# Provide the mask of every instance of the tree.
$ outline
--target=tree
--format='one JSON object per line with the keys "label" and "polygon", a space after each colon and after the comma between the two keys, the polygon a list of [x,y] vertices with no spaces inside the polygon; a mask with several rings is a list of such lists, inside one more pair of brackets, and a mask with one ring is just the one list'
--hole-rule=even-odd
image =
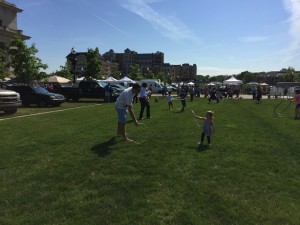
{"label": "tree", "polygon": [[134,80],[140,80],[142,79],[142,75],[140,71],[139,65],[131,65],[130,68],[130,72],[129,77]]}
{"label": "tree", "polygon": [[2,50],[0,50],[0,79],[4,79],[8,74],[7,69],[8,67],[6,62],[5,61],[5,52]]}
{"label": "tree", "polygon": [[294,77],[295,79],[295,69],[292,67],[288,67],[288,69],[284,69],[285,71],[284,80],[287,82],[293,82],[295,81]]}
{"label": "tree", "polygon": [[161,80],[159,81],[163,83],[167,82],[165,73],[163,72],[158,72],[156,75],[156,79],[157,79]]}
{"label": "tree", "polygon": [[70,73],[70,69],[67,63],[66,64],[65,66],[60,66],[60,70],[57,70],[54,74],[58,76],[60,76],[66,78],[70,80],[72,80],[72,74]]}
{"label": "tree", "polygon": [[26,46],[25,42],[18,37],[14,37],[16,38],[12,39],[9,45],[9,49],[8,51],[11,58],[10,62],[7,64],[10,66],[14,69],[14,73],[18,81],[21,82],[29,84],[30,81],[36,80],[40,80],[46,77],[47,73],[39,71],[42,69],[46,69],[48,68],[47,64],[43,64],[41,60],[37,57],[34,55],[39,52],[36,48],[34,43],[29,47]]}
{"label": "tree", "polygon": [[247,83],[256,81],[256,74],[248,71],[245,71],[243,72],[237,76],[237,79],[244,81],[242,82],[246,84]]}
{"label": "tree", "polygon": [[102,79],[101,75],[102,71],[102,64],[98,47],[94,50],[90,48],[89,48],[87,53],[85,70],[84,75],[86,79]]}
{"label": "tree", "polygon": [[117,79],[121,78],[120,77],[121,72],[118,67],[119,66],[113,65],[110,66],[111,74],[110,75]]}

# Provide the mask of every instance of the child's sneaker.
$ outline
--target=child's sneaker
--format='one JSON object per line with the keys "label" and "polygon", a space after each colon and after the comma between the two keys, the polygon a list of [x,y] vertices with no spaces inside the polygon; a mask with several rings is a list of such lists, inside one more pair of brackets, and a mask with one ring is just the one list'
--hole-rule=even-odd
{"label": "child's sneaker", "polygon": [[201,146],[204,144],[202,142],[198,142],[198,145]]}

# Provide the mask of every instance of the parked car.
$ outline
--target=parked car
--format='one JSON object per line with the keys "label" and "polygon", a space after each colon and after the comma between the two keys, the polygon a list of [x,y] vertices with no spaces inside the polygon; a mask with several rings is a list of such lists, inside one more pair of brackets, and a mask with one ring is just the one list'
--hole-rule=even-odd
{"label": "parked car", "polygon": [[169,91],[174,92],[172,91],[176,92],[177,91],[177,87],[176,89],[175,87],[171,85],[166,83],[166,86],[168,90]]}
{"label": "parked car", "polygon": [[122,93],[126,88],[123,86],[119,84],[111,84],[112,89],[119,93]]}
{"label": "parked car", "polygon": [[7,89],[12,90],[19,93],[23,105],[26,106],[30,106],[31,104],[35,104],[39,106],[40,107],[46,107],[49,105],[58,106],[62,103],[66,101],[63,95],[55,93],[51,93],[44,88],[39,86],[34,86],[14,85],[10,85],[12,86],[7,86]]}
{"label": "parked car", "polygon": [[13,114],[17,112],[18,107],[22,105],[21,102],[19,93],[16,92],[11,90],[5,90],[0,88],[0,111],[4,111],[5,114]]}
{"label": "parked car", "polygon": [[[90,80],[84,80],[80,82],[78,87],[79,87],[81,95],[81,97],[90,98],[104,98],[105,96],[105,91],[104,87],[108,84],[102,81]],[[116,88],[111,88],[113,89],[112,95],[111,97],[112,101],[115,101],[120,94],[121,92],[115,89]]]}
{"label": "parked car", "polygon": [[78,101],[81,95],[80,90],[79,88],[74,87],[70,84],[60,84],[56,83],[58,84],[49,85],[47,89],[49,92],[53,93],[57,93],[62,95],[65,97],[66,101],[69,101],[71,99],[74,101]]}
{"label": "parked car", "polygon": [[153,79],[144,79],[138,82],[141,86],[143,82],[144,83],[147,83],[147,87],[150,88],[150,85],[152,89],[152,93],[162,93],[163,89],[163,87],[159,82],[159,80]]}

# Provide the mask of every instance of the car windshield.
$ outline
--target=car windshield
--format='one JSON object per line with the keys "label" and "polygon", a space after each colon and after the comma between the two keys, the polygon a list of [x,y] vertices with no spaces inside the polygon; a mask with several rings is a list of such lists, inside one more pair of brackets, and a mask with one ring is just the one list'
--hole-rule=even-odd
{"label": "car windshield", "polygon": [[39,86],[35,86],[34,88],[33,86],[33,90],[37,93],[41,94],[50,93],[44,88]]}
{"label": "car windshield", "polygon": [[121,85],[115,84],[111,86],[115,87],[120,88],[120,89],[125,90],[125,87]]}
{"label": "car windshield", "polygon": [[100,87],[104,88],[107,84],[105,82],[101,81],[97,81],[97,83],[98,83]]}

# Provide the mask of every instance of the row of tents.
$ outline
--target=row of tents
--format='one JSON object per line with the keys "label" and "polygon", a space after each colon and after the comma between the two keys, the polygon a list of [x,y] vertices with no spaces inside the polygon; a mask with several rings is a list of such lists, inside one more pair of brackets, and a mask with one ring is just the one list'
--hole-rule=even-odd
{"label": "row of tents", "polygon": [[[60,76],[54,75],[49,77],[42,81],[45,81],[51,83],[69,83],[72,81],[68,79]],[[101,81],[108,82],[119,82],[134,83],[135,81],[127,77],[126,76],[119,80],[116,79],[111,76],[106,79]],[[85,79],[83,76],[82,78],[78,78],[77,81],[80,81]]]}
{"label": "row of tents", "polygon": [[[209,86],[220,85],[242,85],[243,83],[242,81],[237,79],[233,77],[230,78],[226,80],[222,82],[224,83],[218,81],[209,83],[210,84],[206,84]],[[264,83],[251,82],[247,83],[247,85],[251,85],[256,86],[256,85],[265,86],[269,86],[269,84],[265,83]]]}
{"label": "row of tents", "polygon": [[[230,77],[230,78],[222,82],[218,82],[218,81],[207,84],[208,86],[223,85],[242,85],[243,83],[242,81],[237,79],[234,77]],[[70,80],[60,76],[54,75],[53,75],[44,80],[50,83],[69,83],[72,81]],[[123,83],[135,83],[135,81],[131,79],[126,76],[119,80],[115,79],[115,78],[111,76],[106,79],[102,81],[107,82],[118,83],[116,82]],[[268,86],[268,84],[264,83],[258,84],[260,83],[253,82],[249,82],[248,85],[255,85]],[[82,78],[78,78],[77,81],[79,82],[84,79],[85,79],[83,76]],[[194,85],[193,81],[186,84],[192,86]]]}

